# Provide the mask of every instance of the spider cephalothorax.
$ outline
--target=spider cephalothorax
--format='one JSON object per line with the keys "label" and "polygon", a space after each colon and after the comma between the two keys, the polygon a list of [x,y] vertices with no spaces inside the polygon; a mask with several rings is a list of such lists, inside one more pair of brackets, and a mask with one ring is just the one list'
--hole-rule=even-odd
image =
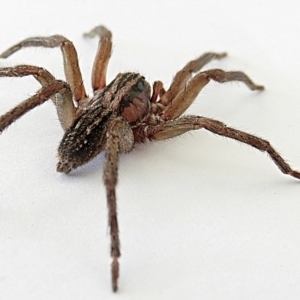
{"label": "spider cephalothorax", "polygon": [[51,99],[56,107],[59,120],[65,133],[58,149],[59,161],[57,165],[57,172],[67,173],[91,160],[102,151],[105,151],[104,181],[106,189],[111,243],[112,269],[112,287],[115,292],[118,286],[120,246],[118,226],[116,196],[115,192],[118,174],[118,156],[120,152],[129,152],[135,144],[150,140],[165,140],[182,134],[189,131],[203,128],[213,133],[239,141],[266,152],[283,173],[300,179],[300,173],[292,169],[270,144],[268,141],[242,131],[227,126],[219,121],[205,117],[191,115],[181,116],[192,103],[205,85],[211,80],[219,82],[240,81],[244,83],[252,90],[262,90],[263,87],[255,84],[242,72],[228,72],[218,69],[207,70],[200,72],[203,66],[213,59],[222,59],[226,53],[206,53],[198,58],[189,62],[176,74],[170,86],[166,91],[160,81],[154,82],[152,90],[144,77],[136,73],[121,73],[110,83],[106,86],[106,71],[112,48],[111,32],[103,26],[98,26],[85,35],[91,37],[98,35],[100,39],[92,74],[93,97],[88,97],[84,88],[76,51],[72,42],[60,35],[55,35],[48,37],[36,37],[25,39],[1,54],[0,58],[5,58],[24,47],[36,46],[47,47],[60,47],[63,55],[66,81],[57,80],[45,69],[29,65],[22,65],[0,69],[0,77],[21,77],[31,75],[41,83],[42,87],[37,93],[0,117],[0,133],[17,119],[35,107]]}

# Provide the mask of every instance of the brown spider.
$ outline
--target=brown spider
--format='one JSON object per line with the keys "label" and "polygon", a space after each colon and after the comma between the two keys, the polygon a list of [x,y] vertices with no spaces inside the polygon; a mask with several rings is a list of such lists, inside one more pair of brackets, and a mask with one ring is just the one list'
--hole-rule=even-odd
{"label": "brown spider", "polygon": [[105,151],[104,182],[106,188],[111,245],[111,252],[112,262],[111,267],[113,292],[118,288],[120,245],[118,230],[116,195],[116,188],[118,173],[118,156],[120,152],[130,152],[135,144],[144,142],[148,140],[165,140],[185,133],[189,131],[203,128],[213,133],[239,141],[266,152],[282,172],[300,179],[300,173],[292,169],[270,144],[268,141],[247,133],[232,128],[214,119],[191,115],[181,116],[192,103],[204,86],[212,80],[222,83],[230,81],[240,81],[244,83],[252,90],[263,90],[263,86],[255,85],[249,77],[242,72],[228,72],[218,69],[214,69],[200,72],[201,68],[213,59],[222,59],[227,53],[206,53],[198,58],[189,62],[176,74],[170,87],[165,91],[163,84],[159,81],[154,82],[152,92],[150,86],[142,75],[135,73],[121,73],[110,83],[106,86],[106,73],[112,47],[112,33],[103,26],[98,26],[84,36],[90,37],[99,36],[100,40],[92,72],[92,85],[94,92],[94,97],[88,97],[84,88],[76,51],[72,42],[60,35],[55,35],[48,37],[34,37],[26,39],[13,46],[0,55],[2,59],[25,47],[60,47],[63,55],[66,81],[57,80],[45,69],[30,65],[19,65],[14,67],[0,68],[0,77],[21,77],[31,75],[41,83],[42,87],[37,93],[0,117],[0,133],[21,116],[50,98],[55,105],[60,123],[65,132],[58,149],[59,161],[57,165],[57,172],[67,173],[91,160],[102,151]]}

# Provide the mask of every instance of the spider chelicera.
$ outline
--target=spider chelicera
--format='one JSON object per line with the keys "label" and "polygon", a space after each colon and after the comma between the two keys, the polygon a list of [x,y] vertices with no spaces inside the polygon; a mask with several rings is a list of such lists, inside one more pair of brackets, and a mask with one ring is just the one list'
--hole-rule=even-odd
{"label": "spider chelicera", "polygon": [[300,173],[292,169],[271,145],[268,141],[242,131],[227,126],[221,122],[210,118],[192,115],[181,116],[193,102],[203,88],[212,80],[222,83],[232,81],[239,81],[244,83],[252,90],[263,90],[263,86],[254,84],[250,78],[242,72],[228,72],[218,69],[213,69],[200,72],[201,68],[213,59],[222,59],[227,53],[206,53],[196,59],[189,62],[176,74],[169,88],[165,90],[161,81],[154,82],[151,93],[151,87],[142,75],[130,72],[118,74],[112,82],[106,85],[106,73],[112,47],[112,33],[103,26],[98,26],[84,36],[90,37],[99,36],[100,40],[92,72],[92,87],[95,94],[91,97],[87,97],[79,67],[76,50],[72,42],[60,35],[55,35],[48,37],[34,37],[26,39],[13,46],[1,54],[0,58],[6,58],[22,48],[27,47],[44,47],[49,48],[60,47],[63,55],[66,81],[57,80],[47,70],[40,67],[29,65],[20,65],[12,67],[0,68],[0,77],[20,77],[32,75],[43,86],[37,93],[0,117],[0,133],[16,120],[32,109],[50,99],[55,105],[60,123],[65,132],[58,149],[58,158],[57,171],[66,173],[88,162],[101,152],[105,150],[104,183],[106,188],[111,245],[110,249],[112,260],[111,268],[113,292],[118,288],[120,245],[118,229],[116,194],[116,188],[118,173],[118,157],[120,152],[130,152],[135,144],[150,141],[168,139],[185,133],[189,131],[203,128],[213,133],[239,141],[268,153],[281,172],[300,179]]}

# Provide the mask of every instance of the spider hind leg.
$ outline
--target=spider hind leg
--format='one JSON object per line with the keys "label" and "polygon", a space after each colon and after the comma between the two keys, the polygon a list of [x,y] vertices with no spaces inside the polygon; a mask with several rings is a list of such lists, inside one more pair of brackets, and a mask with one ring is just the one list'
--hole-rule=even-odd
{"label": "spider hind leg", "polygon": [[203,128],[215,134],[226,137],[244,143],[257,149],[263,152],[266,152],[282,173],[289,175],[298,179],[300,179],[300,172],[293,169],[290,166],[268,141],[254,135],[230,127],[219,121],[213,119],[197,116],[186,116],[154,126],[147,126],[143,128],[143,132],[142,134],[150,140],[165,140],[185,133],[189,131],[196,130]]}

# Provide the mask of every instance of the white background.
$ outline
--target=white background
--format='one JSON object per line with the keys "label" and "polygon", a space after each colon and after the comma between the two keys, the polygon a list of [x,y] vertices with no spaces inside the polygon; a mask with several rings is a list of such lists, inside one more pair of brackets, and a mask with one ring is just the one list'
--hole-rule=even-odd
{"label": "white background", "polygon": [[[56,172],[56,149],[63,134],[51,101],[29,113],[0,135],[0,299],[11,299],[155,299],[299,299],[300,285],[300,183],[293,178],[283,175],[266,155],[245,145],[216,136],[202,130],[166,142],[139,144],[131,153],[120,157],[118,196],[118,207],[122,248],[121,269],[118,295],[112,293],[110,283],[110,264],[105,191],[102,181],[103,155],[67,176]],[[1,2],[0,19],[0,46],[2,50],[28,36],[62,34],[72,40],[77,48],[85,84],[91,95],[90,73],[97,41],[83,39],[81,34],[99,24],[105,24],[114,33],[114,49],[108,72],[109,81],[120,71],[138,71],[145,75],[149,82],[161,79],[168,87],[175,72],[188,61],[207,51],[227,51],[230,55],[222,61],[212,62],[208,67],[229,70],[243,70],[257,83],[265,85],[266,92],[251,92],[241,83],[213,84],[206,87],[188,112],[215,118],[235,127],[267,138],[293,166],[300,168],[300,61],[300,25],[297,1],[85,1],[9,1]],[[0,67],[24,63],[44,66],[58,78],[64,79],[61,52],[57,49],[30,48],[19,52],[8,59],[0,61]],[[33,78],[9,79],[0,78],[0,115],[34,93],[40,87]]]}

